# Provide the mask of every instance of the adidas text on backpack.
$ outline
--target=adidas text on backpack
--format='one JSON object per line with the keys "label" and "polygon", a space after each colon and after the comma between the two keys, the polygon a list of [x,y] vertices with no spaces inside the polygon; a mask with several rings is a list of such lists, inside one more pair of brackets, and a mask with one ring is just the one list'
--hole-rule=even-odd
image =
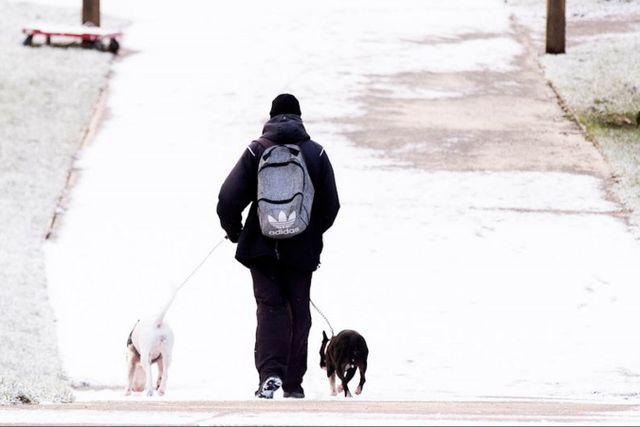
{"label": "adidas text on backpack", "polygon": [[262,233],[266,236],[275,239],[286,239],[302,233],[307,227],[309,223],[314,195],[314,189],[300,147],[294,144],[274,145],[266,149],[260,158],[257,177],[257,212]]}

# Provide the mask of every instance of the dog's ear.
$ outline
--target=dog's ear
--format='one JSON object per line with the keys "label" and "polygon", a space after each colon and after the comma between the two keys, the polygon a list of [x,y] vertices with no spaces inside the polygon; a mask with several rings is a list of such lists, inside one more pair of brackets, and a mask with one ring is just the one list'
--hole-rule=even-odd
{"label": "dog's ear", "polygon": [[323,337],[323,342],[329,341],[329,340],[327,336],[325,331],[324,330],[322,331]]}

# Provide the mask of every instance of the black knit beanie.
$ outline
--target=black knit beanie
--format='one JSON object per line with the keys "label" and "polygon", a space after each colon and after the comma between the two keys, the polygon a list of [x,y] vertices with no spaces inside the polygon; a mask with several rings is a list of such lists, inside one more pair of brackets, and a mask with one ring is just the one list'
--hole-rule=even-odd
{"label": "black knit beanie", "polygon": [[293,114],[301,116],[301,112],[299,103],[296,97],[290,94],[280,94],[272,101],[272,105],[270,113],[270,118],[282,114]]}

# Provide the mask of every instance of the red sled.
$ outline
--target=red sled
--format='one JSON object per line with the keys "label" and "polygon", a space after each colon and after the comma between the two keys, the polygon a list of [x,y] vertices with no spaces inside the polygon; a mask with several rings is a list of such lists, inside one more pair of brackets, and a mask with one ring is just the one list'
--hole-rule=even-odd
{"label": "red sled", "polygon": [[51,44],[51,37],[57,37],[76,38],[82,41],[83,46],[93,47],[103,51],[108,51],[115,54],[119,51],[120,45],[118,39],[122,36],[122,32],[115,30],[108,30],[93,26],[70,26],[56,25],[44,23],[37,23],[24,27],[22,30],[26,37],[23,43],[26,46],[33,46],[33,41],[35,36],[41,35],[46,37],[46,44]]}

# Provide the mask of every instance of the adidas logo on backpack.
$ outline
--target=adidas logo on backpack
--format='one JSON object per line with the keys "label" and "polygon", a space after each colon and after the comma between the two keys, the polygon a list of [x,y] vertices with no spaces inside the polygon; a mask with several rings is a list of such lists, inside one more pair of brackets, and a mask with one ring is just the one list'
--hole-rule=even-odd
{"label": "adidas logo on backpack", "polygon": [[278,214],[278,219],[276,219],[270,215],[267,216],[270,224],[279,229],[287,228],[291,226],[295,222],[296,216],[296,212],[294,211],[287,217],[284,211],[280,211],[279,216]]}
{"label": "adidas logo on backpack", "polygon": [[292,237],[303,232],[309,224],[310,216],[314,194],[314,190],[300,147],[294,144],[275,145],[266,149],[260,158],[258,169],[257,202],[257,211],[262,233],[269,238],[282,239]]}

